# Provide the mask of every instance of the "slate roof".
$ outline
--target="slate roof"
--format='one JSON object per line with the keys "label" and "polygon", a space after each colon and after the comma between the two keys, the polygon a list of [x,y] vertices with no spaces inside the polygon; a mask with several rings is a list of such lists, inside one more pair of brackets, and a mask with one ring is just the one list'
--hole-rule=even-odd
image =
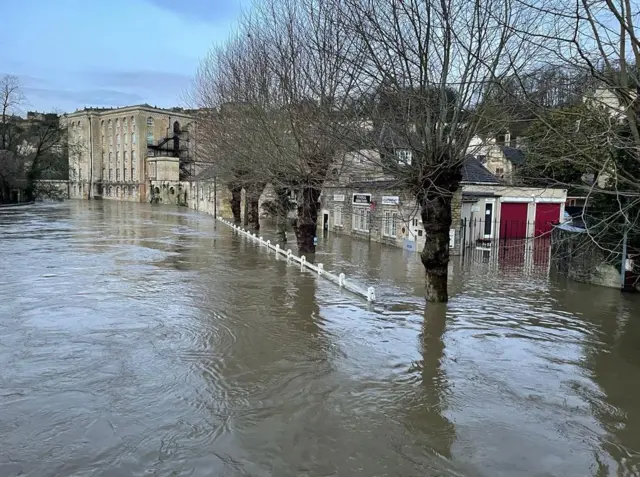
{"label": "slate roof", "polygon": [[[487,169],[481,163],[476,157],[470,155],[465,157],[462,169],[462,183],[481,184],[492,184],[497,185],[502,182]],[[362,180],[350,182],[346,187],[355,188],[373,188],[377,190],[385,190],[402,188],[402,183],[398,180]]]}
{"label": "slate roof", "polygon": [[499,179],[490,172],[476,157],[470,155],[465,157],[462,169],[462,182],[480,184],[498,184],[500,183]]}
{"label": "slate roof", "polygon": [[503,146],[501,149],[506,158],[510,161],[515,165],[520,165],[524,164],[525,160],[524,154],[521,150],[507,146]]}

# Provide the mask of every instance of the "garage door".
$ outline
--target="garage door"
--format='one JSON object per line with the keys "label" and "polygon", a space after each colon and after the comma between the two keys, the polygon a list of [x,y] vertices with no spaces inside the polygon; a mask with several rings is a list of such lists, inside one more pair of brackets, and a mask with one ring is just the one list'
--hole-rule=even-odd
{"label": "garage door", "polygon": [[518,239],[525,238],[527,233],[527,217],[528,203],[513,203],[505,202],[501,204],[500,223],[500,239]]}
{"label": "garage door", "polygon": [[552,225],[558,223],[560,219],[560,203],[536,203],[535,228],[535,235],[538,236],[546,234],[551,231]]}

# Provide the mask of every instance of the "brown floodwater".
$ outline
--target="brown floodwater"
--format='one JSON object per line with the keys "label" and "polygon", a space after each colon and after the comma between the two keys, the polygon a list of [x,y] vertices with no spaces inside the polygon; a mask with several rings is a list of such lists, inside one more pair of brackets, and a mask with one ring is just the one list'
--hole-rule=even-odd
{"label": "brown floodwater", "polygon": [[104,201],[40,205],[0,210],[0,476],[403,476],[624,476],[640,474],[640,298],[617,291],[573,283],[549,276],[544,260],[503,263],[472,255],[451,265],[451,302],[446,306],[425,306],[421,296],[421,265],[416,254],[339,236],[320,237],[318,260],[330,271],[344,272],[363,286],[375,286],[378,302],[373,306],[326,281],[274,257],[207,216],[184,209]]}

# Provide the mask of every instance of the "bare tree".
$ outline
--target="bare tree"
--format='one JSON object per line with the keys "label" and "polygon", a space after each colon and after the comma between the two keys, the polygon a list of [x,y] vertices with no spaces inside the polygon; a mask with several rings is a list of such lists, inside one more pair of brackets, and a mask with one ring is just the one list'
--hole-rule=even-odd
{"label": "bare tree", "polygon": [[485,117],[488,112],[483,98],[490,86],[525,66],[525,58],[535,50],[535,45],[523,41],[514,32],[535,26],[536,22],[516,9],[512,1],[414,0],[347,0],[342,19],[351,35],[357,38],[358,50],[349,51],[360,69],[359,97],[367,99],[369,106],[362,108],[372,120],[378,133],[372,146],[381,148],[381,167],[412,192],[417,202],[425,232],[425,245],[421,255],[426,274],[426,299],[435,302],[448,301],[447,280],[449,257],[449,232],[452,222],[452,198],[459,187],[462,166],[471,137],[501,128],[501,119],[488,122]]}
{"label": "bare tree", "polygon": [[[529,35],[528,40],[535,43],[544,50],[544,63],[549,67],[571,71],[587,79],[580,106],[560,109],[555,105],[544,104],[533,94],[524,94],[529,109],[535,113],[536,123],[530,132],[527,148],[535,161],[524,179],[534,183],[555,182],[571,189],[573,194],[587,198],[587,207],[583,210],[582,219],[587,225],[589,240],[619,264],[624,241],[628,239],[633,254],[640,253],[640,42],[637,29],[638,3],[632,0],[576,0],[572,2],[545,2],[534,0],[520,0],[520,6],[543,20],[539,35]],[[526,90],[519,76],[521,83],[520,93]]]}
{"label": "bare tree", "polygon": [[40,197],[60,198],[61,192],[57,187],[42,181],[42,179],[55,178],[64,179],[68,178],[68,149],[65,129],[61,127],[58,116],[54,114],[34,115],[25,119],[17,115],[19,107],[25,100],[18,79],[12,76],[5,76],[0,82],[0,99],[2,110],[0,129],[0,139],[2,147],[0,151],[0,202],[10,202],[17,199],[12,196],[12,191],[22,191],[23,200],[30,201]]}
{"label": "bare tree", "polygon": [[15,128],[12,120],[19,111],[19,107],[24,103],[24,96],[20,87],[19,79],[16,76],[6,75],[0,80],[0,100],[1,104],[0,133],[0,150],[5,150],[11,148],[12,139],[15,135]]}
{"label": "bare tree", "polygon": [[[197,104],[218,109],[226,103],[242,104],[241,112],[232,119],[226,117],[219,133],[208,127],[212,145],[218,152],[215,161],[227,163],[230,181],[235,191],[241,184],[253,200],[266,182],[273,185],[281,201],[291,189],[297,196],[297,215],[294,226],[299,252],[314,253],[320,194],[327,171],[341,145],[335,131],[342,104],[355,81],[354,66],[346,60],[352,41],[343,29],[335,3],[323,0],[306,0],[302,2],[287,0],[269,0],[256,5],[252,11],[242,22],[237,37],[212,52],[202,65],[196,84]],[[221,143],[225,143],[226,153],[221,153]]]}

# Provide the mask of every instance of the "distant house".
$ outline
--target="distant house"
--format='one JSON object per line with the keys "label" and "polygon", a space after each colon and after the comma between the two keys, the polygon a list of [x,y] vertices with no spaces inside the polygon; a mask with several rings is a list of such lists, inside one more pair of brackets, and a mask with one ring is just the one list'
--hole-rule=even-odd
{"label": "distant house", "polygon": [[[563,215],[566,198],[566,190],[513,187],[494,175],[476,157],[469,155],[463,160],[461,188],[454,194],[452,209],[453,220],[449,245],[456,251],[462,239],[466,245],[502,239],[519,239],[547,233],[553,223],[558,223]],[[329,178],[325,183],[321,198],[321,216],[319,222],[324,230],[420,251],[424,245],[424,231],[420,211],[413,196],[397,179],[384,174],[379,165],[377,174],[368,169],[369,176],[374,178],[357,180],[349,164],[342,163],[341,174]],[[398,146],[393,152],[399,161],[403,161],[407,156],[396,152],[408,150]]]}
{"label": "distant house", "polygon": [[512,139],[511,134],[507,132],[485,140],[477,136],[471,139],[467,153],[476,157],[490,172],[503,181],[507,183],[513,184],[519,168],[525,164],[525,154],[519,146],[518,138]]}

